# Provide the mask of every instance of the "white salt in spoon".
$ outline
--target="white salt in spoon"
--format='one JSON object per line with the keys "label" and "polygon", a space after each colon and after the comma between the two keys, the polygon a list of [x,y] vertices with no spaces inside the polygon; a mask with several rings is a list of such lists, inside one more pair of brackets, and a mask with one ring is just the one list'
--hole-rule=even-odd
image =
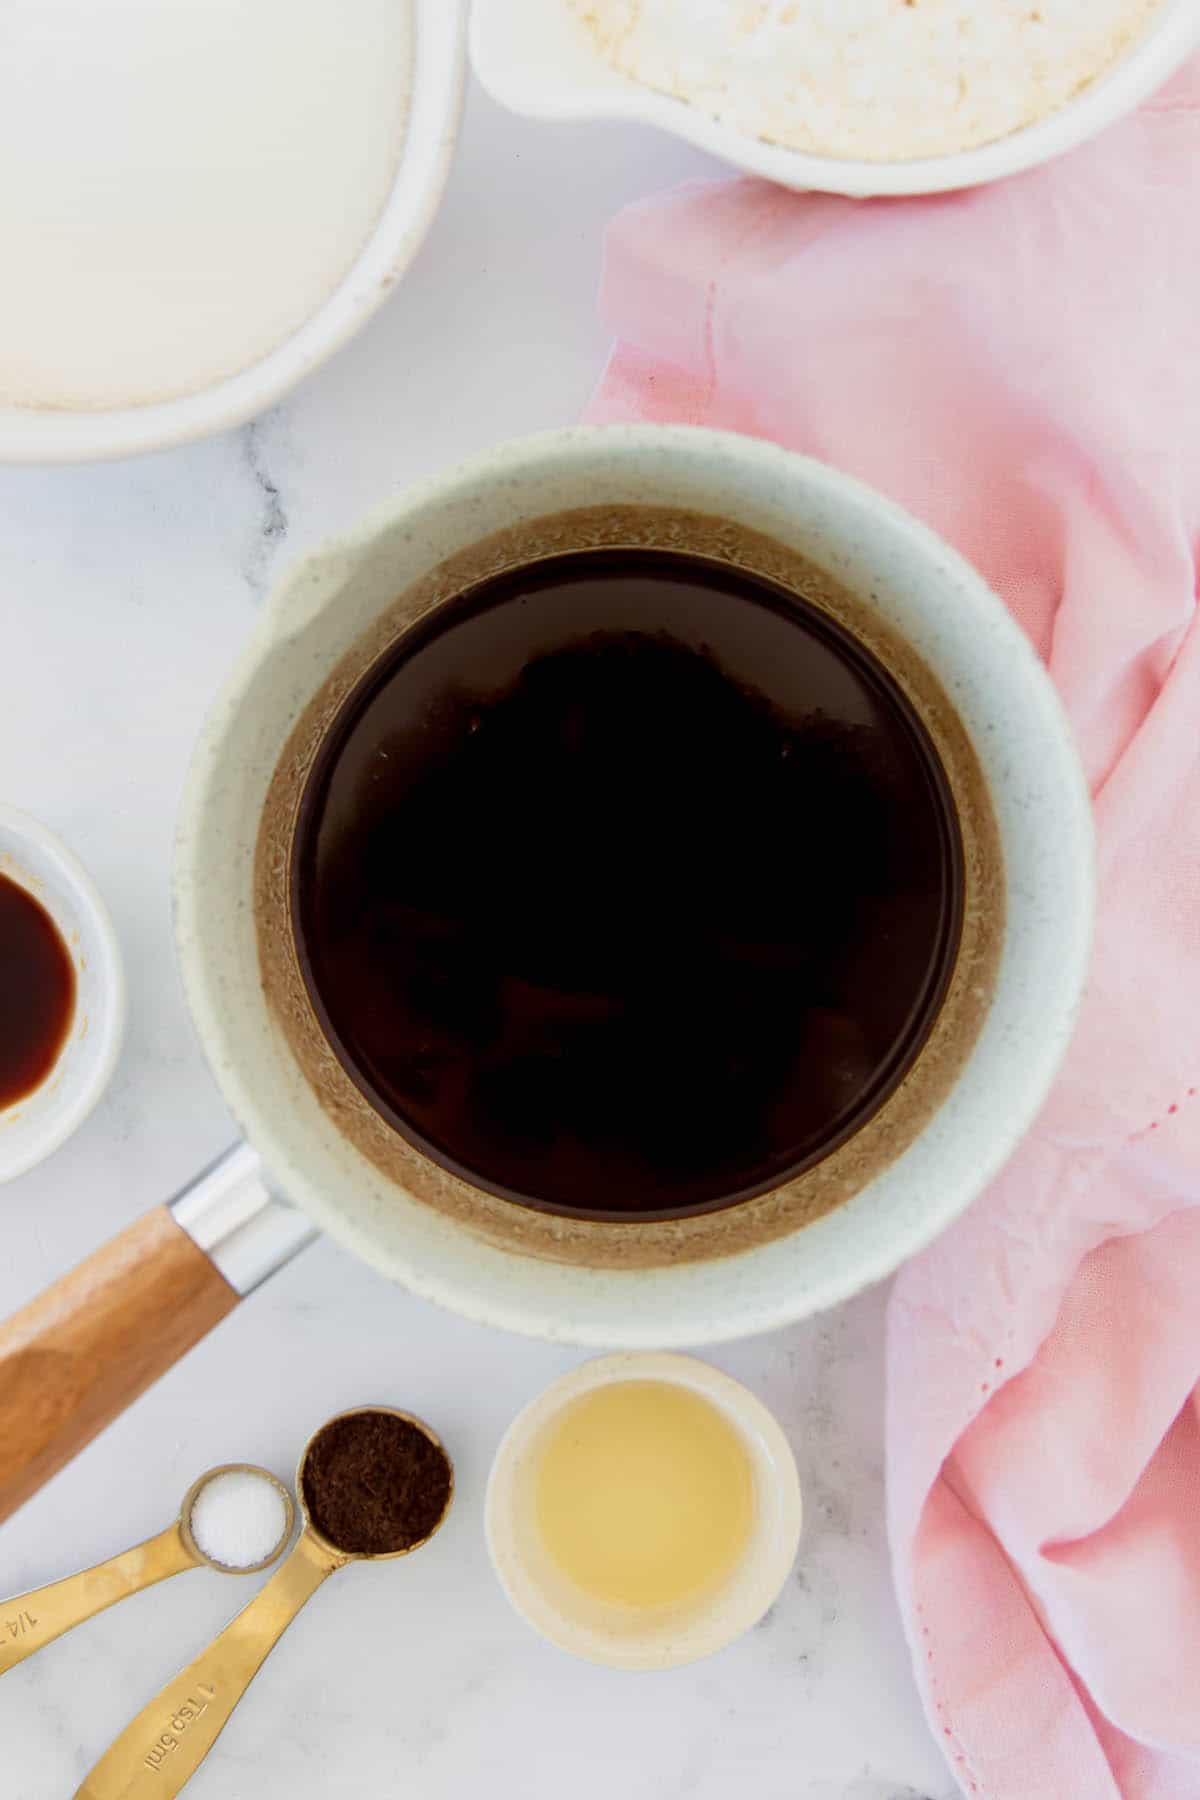
{"label": "white salt in spoon", "polygon": [[160,1534],[96,1566],[0,1604],[0,1676],[77,1625],[133,1593],[192,1568],[205,1566],[226,1574],[252,1574],[276,1562],[292,1536],[296,1508],[289,1490],[269,1471],[250,1464],[228,1464],[208,1470],[187,1490],[178,1518]]}

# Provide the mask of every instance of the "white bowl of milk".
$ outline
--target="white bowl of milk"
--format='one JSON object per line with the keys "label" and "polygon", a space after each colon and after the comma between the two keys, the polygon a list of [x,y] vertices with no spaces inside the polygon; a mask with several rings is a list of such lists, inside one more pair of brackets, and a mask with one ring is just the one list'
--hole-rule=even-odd
{"label": "white bowl of milk", "polygon": [[0,171],[0,244],[0,462],[70,462],[138,453],[230,427],[261,411],[338,348],[375,311],[416,252],[441,197],[462,105],[465,0],[91,0],[9,0],[0,10]]}

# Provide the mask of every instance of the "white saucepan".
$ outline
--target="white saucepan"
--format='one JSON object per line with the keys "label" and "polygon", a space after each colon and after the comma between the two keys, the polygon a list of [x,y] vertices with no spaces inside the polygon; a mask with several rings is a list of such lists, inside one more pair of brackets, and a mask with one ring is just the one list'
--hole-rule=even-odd
{"label": "white saucepan", "polygon": [[[505,445],[408,493],[285,578],[210,716],[196,754],[181,819],[174,888],[179,950],[192,1011],[215,1075],[248,1140],[169,1208],[160,1208],[0,1330],[0,1437],[7,1449],[0,1485],[0,1518],[319,1227],[411,1291],[492,1326],[588,1345],[649,1349],[708,1343],[775,1328],[841,1300],[891,1271],[950,1223],[1000,1168],[1039,1109],[1070,1036],[1087,964],[1094,887],[1090,803],[1066,721],[1041,663],[1001,602],[954,552],[904,512],[839,472],[761,441],[683,426],[572,429]],[[255,854],[267,793],[294,728],[338,665],[409,589],[437,597],[439,568],[485,540],[555,531],[544,523],[574,509],[649,506],[717,517],[772,541],[853,590],[886,630],[912,647],[951,699],[982,771],[1002,852],[1006,915],[993,986],[971,1052],[922,1130],[849,1198],[800,1227],[693,1259],[556,1258],[484,1230],[363,1151],[319,1098],[265,994],[254,915]]]}

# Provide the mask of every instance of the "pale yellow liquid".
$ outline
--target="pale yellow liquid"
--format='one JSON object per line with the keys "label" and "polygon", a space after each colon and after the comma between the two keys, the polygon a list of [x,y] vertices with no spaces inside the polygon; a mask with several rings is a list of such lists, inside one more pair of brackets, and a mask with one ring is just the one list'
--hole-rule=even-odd
{"label": "pale yellow liquid", "polygon": [[755,1504],[753,1469],[738,1433],[715,1405],[691,1389],[668,1382],[637,1380],[600,1387],[571,1403],[546,1431],[534,1473],[536,1525],[550,1557],[569,1581],[600,1603],[640,1608],[669,1606],[695,1600],[722,1584],[745,1554],[753,1523]]}

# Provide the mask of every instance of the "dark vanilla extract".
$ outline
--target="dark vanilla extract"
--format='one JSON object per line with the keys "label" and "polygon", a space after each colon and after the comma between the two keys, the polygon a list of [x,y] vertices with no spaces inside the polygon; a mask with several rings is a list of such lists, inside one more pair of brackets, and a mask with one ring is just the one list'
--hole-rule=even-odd
{"label": "dark vanilla extract", "polygon": [[0,874],[0,1109],[26,1098],[49,1076],[65,1043],[74,1016],[76,980],[72,957],[49,913],[24,886]]}

